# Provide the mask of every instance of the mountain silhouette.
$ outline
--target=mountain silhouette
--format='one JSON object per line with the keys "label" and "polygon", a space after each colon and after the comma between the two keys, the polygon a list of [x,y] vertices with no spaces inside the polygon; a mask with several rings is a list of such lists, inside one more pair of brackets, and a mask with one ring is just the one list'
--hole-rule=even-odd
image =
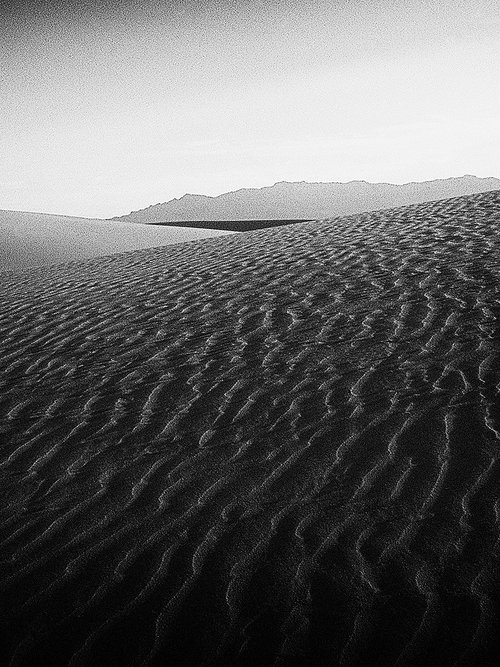
{"label": "mountain silhouette", "polygon": [[111,219],[145,223],[207,221],[275,220],[292,219],[317,219],[413,204],[500,189],[500,180],[496,178],[481,178],[471,175],[460,177],[402,184],[380,183],[370,183],[366,181],[334,182],[329,183],[289,182],[283,181],[264,188],[245,188],[212,197],[198,194],[186,194],[180,198],[157,204]]}

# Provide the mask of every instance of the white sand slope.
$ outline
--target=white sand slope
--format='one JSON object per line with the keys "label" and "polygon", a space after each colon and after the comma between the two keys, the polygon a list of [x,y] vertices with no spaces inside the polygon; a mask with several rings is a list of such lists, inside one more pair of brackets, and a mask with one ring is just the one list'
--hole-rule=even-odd
{"label": "white sand slope", "polygon": [[153,227],[116,221],[109,221],[48,214],[0,210],[0,271],[21,269],[30,266],[50,264],[73,260],[82,259],[170,244],[230,233],[226,231],[180,227]]}

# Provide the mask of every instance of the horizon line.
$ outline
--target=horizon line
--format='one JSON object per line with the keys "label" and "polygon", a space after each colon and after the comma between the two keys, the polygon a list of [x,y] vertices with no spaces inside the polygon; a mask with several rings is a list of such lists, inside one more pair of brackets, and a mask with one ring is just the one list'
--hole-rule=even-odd
{"label": "horizon line", "polygon": [[281,184],[288,184],[293,185],[300,184],[321,185],[319,184],[331,185],[346,185],[356,183],[365,183],[371,185],[393,185],[397,187],[402,187],[415,184],[421,184],[442,181],[457,180],[465,178],[474,178],[480,180],[500,180],[500,177],[492,176],[479,176],[469,173],[463,175],[438,178],[431,178],[420,181],[414,180],[401,183],[396,183],[388,181],[369,181],[365,179],[353,179],[346,181],[308,181],[304,180],[296,181],[286,181],[288,180],[277,181],[270,185],[250,187],[243,187],[232,190],[225,191],[216,195],[208,195],[200,193],[195,193],[187,192],[179,197],[174,197],[170,199],[145,206],[142,208],[132,210],[128,213],[107,217],[97,217],[64,213],[54,213],[54,212],[4,208],[0,208],[0,211],[24,213],[38,215],[50,215],[54,216],[90,220],[112,221],[142,211],[172,202],[181,200],[186,197],[201,197],[213,200],[226,195],[244,191],[262,190],[274,187]]}

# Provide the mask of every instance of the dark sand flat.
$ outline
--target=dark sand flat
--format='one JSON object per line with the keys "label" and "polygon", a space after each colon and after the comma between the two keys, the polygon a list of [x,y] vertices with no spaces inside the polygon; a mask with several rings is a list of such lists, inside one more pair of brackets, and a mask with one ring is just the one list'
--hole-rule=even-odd
{"label": "dark sand flat", "polygon": [[256,220],[252,220],[244,219],[231,221],[227,220],[213,221],[212,220],[206,221],[201,220],[197,221],[153,222],[148,224],[149,227],[159,226],[163,227],[167,226],[172,228],[179,227],[184,228],[213,230],[217,229],[226,231],[243,232],[277,227],[309,221],[310,219],[303,218],[299,219],[272,219],[266,220],[262,219]]}
{"label": "dark sand flat", "polygon": [[499,407],[500,191],[418,205],[199,241],[3,275],[0,286],[1,408],[0,614],[3,658],[13,665],[498,665],[500,582],[500,412]]}

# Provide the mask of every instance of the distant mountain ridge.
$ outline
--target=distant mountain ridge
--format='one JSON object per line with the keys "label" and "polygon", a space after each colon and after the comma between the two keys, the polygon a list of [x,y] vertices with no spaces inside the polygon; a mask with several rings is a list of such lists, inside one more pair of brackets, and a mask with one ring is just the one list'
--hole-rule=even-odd
{"label": "distant mountain ridge", "polygon": [[190,194],[123,215],[110,218],[116,220],[145,223],[202,221],[275,220],[287,218],[315,219],[359,213],[372,210],[395,207],[472,194],[500,189],[500,179],[491,177],[481,178],[471,175],[460,177],[402,184],[376,183],[361,181],[318,183],[281,181],[269,187],[240,189],[213,197],[199,194]]}

